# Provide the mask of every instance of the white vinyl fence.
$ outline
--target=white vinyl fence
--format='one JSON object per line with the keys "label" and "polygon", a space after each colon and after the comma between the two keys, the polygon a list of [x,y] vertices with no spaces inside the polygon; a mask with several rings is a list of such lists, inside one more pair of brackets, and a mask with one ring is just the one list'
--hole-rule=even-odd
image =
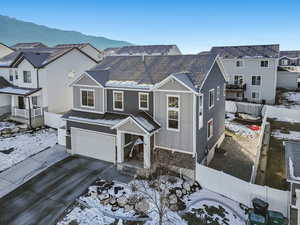
{"label": "white vinyl fence", "polygon": [[286,216],[288,215],[289,197],[289,191],[283,191],[264,186],[249,183],[222,172],[215,170],[199,164],[196,164],[196,179],[202,187],[223,195],[236,201],[248,206],[248,207],[252,207],[252,199],[256,197],[260,198],[264,200],[270,204],[269,209],[281,212]]}
{"label": "white vinyl fence", "polygon": [[44,112],[44,117],[45,125],[50,127],[58,129],[59,128],[66,125],[66,123],[61,117],[63,116],[60,114],[49,112]]}
{"label": "white vinyl fence", "polygon": [[275,118],[279,121],[294,122],[300,122],[300,110],[296,110],[292,109],[275,107],[276,106],[265,105],[262,111],[263,116],[269,118]]}
{"label": "white vinyl fence", "polygon": [[226,101],[225,106],[225,111],[231,113],[245,113],[250,114],[256,116],[261,116],[261,113],[263,106],[264,105],[260,104],[250,103],[244,102]]}

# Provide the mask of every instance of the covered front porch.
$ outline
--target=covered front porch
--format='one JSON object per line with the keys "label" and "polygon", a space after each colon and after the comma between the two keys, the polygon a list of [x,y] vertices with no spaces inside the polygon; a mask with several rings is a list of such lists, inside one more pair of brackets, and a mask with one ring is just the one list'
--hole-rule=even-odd
{"label": "covered front porch", "polygon": [[41,89],[23,88],[11,86],[11,87],[0,88],[0,94],[11,95],[11,112],[10,119],[14,121],[22,123],[27,124],[31,127],[35,127],[43,125],[43,121],[42,94]]}
{"label": "covered front porch", "polygon": [[119,166],[126,166],[135,168],[146,169],[146,170],[150,169],[152,164],[151,159],[152,153],[154,146],[154,135],[160,128],[159,124],[158,124],[147,114],[142,112],[136,115],[132,115],[122,121],[112,128],[117,130],[117,162]]}

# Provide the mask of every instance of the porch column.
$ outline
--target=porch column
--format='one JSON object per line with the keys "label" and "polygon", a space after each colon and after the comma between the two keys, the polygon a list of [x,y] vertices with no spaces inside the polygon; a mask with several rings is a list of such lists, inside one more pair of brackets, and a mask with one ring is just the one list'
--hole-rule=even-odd
{"label": "porch column", "polygon": [[150,169],[151,165],[151,139],[150,135],[144,135],[144,168],[146,169]]}
{"label": "porch column", "polygon": [[124,148],[123,150],[124,142],[124,134],[121,132],[117,130],[117,163],[121,163],[124,162]]}

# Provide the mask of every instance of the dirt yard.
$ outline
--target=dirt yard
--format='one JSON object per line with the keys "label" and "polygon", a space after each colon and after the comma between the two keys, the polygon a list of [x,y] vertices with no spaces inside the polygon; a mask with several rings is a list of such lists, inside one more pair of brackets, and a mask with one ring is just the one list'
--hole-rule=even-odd
{"label": "dirt yard", "polygon": [[238,135],[232,133],[227,131],[226,136],[222,144],[220,149],[216,152],[214,157],[209,166],[210,167],[219,170],[246,181],[250,181],[252,171],[252,167],[254,163],[257,152],[258,135],[254,137],[246,137]]}

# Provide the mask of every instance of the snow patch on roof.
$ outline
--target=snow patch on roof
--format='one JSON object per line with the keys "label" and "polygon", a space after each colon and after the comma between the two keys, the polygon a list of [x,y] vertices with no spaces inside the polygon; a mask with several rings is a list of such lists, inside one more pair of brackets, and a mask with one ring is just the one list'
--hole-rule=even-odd
{"label": "snow patch on roof", "polygon": [[85,118],[74,116],[70,116],[69,119],[74,120],[85,121],[83,122],[97,123],[105,125],[109,125],[112,126],[117,124],[123,120],[124,119],[117,119],[113,120],[107,119],[91,119]]}
{"label": "snow patch on roof", "polygon": [[3,87],[5,88],[1,88],[0,91],[1,93],[16,94],[22,95],[26,95],[32,92],[34,90],[32,89],[25,89],[14,87]]}
{"label": "snow patch on roof", "polygon": [[142,84],[135,81],[125,81],[109,80],[111,81],[107,81],[105,85],[107,87],[115,87],[128,88],[145,89],[149,89],[153,87],[155,85],[151,84]]}

